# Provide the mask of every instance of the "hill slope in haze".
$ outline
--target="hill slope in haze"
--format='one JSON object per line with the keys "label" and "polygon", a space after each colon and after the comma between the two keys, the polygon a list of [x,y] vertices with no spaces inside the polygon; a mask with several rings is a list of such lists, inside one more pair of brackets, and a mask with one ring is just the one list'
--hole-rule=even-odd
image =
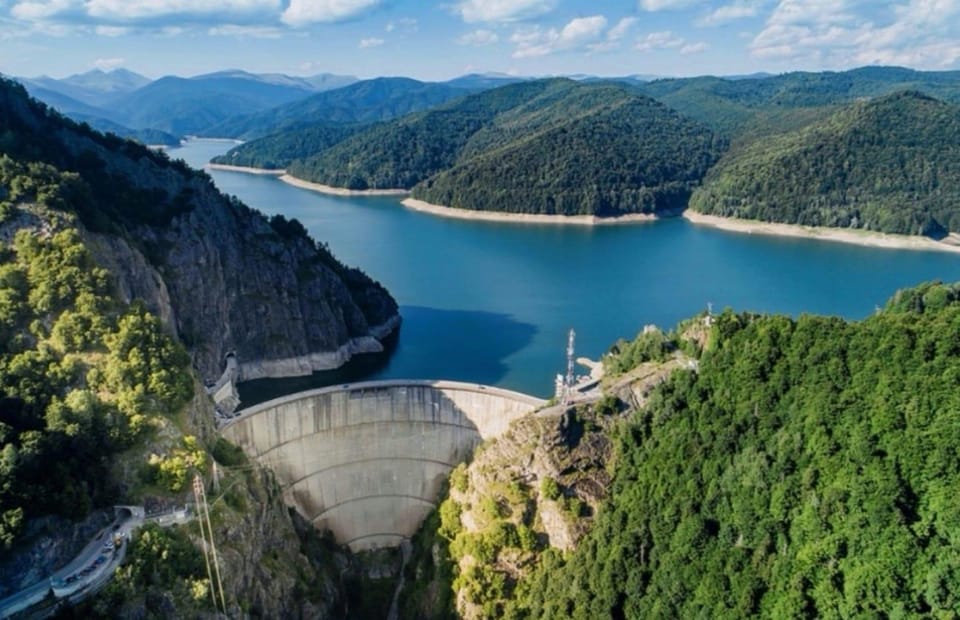
{"label": "hill slope in haze", "polygon": [[388,120],[413,112],[436,106],[469,93],[468,89],[437,83],[427,83],[407,78],[377,78],[354,83],[344,87],[326,91],[292,103],[260,111],[242,110],[232,117],[205,129],[201,135],[212,137],[250,140],[287,130],[296,130],[314,124],[362,124]]}
{"label": "hill slope in haze", "polygon": [[111,107],[112,114],[109,119],[134,128],[155,128],[180,136],[200,133],[231,116],[274,107],[307,97],[312,92],[301,87],[270,83],[238,77],[214,77],[207,78],[193,78],[165,77],[151,83],[116,100]]}
{"label": "hill slope in haze", "polygon": [[684,208],[690,192],[723,150],[726,143],[706,128],[621,84],[579,83],[562,78],[518,83],[490,90],[364,131],[309,159],[293,162],[288,169],[294,176],[329,185],[354,189],[389,188],[413,189],[414,196],[435,203],[465,209],[547,214],[612,216],[628,213],[651,213]]}
{"label": "hill slope in haze", "polygon": [[712,215],[813,226],[846,227],[893,233],[929,235],[935,237],[960,230],[960,107],[914,92],[903,92],[848,106],[827,119],[792,132],[759,141],[727,156],[712,170],[692,198],[690,206],[695,210]]}
{"label": "hill slope in haze", "polygon": [[61,79],[56,79],[45,76],[19,80],[29,86],[35,85],[64,95],[95,107],[102,108],[109,105],[111,101],[117,97],[136,90],[150,83],[150,79],[136,73],[122,69],[115,69],[107,72],[97,69],[85,73],[72,75]]}

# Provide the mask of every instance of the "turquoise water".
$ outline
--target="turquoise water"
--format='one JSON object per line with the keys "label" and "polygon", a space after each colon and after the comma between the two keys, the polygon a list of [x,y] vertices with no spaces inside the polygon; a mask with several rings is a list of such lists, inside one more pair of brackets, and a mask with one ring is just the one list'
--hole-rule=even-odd
{"label": "turquoise water", "polygon": [[[577,354],[597,358],[619,338],[632,338],[646,323],[669,327],[707,307],[770,312],[832,314],[857,320],[871,313],[899,288],[934,279],[960,281],[960,254],[874,249],[820,241],[731,233],[691,225],[682,219],[595,228],[477,222],[440,218],[407,210],[394,198],[339,198],[295,188],[270,177],[212,171],[217,186],[267,214],[279,213],[299,219],[315,238],[327,242],[336,256],[382,282],[398,300],[405,323],[389,359],[364,359],[340,372],[305,379],[241,385],[245,403],[308,386],[364,378],[443,378],[497,385],[541,396],[551,395],[553,377],[564,368],[567,330],[577,330]],[[197,141],[170,153],[198,166],[230,147],[227,143]]]}

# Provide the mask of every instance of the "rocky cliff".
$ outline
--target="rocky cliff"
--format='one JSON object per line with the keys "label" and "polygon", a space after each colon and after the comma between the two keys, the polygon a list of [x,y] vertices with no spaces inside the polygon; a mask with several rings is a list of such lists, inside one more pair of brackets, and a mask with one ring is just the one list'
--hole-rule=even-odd
{"label": "rocky cliff", "polygon": [[506,434],[480,445],[470,465],[462,465],[451,472],[448,496],[413,540],[413,551],[400,599],[401,618],[496,617],[504,615],[503,601],[548,550],[570,551],[590,528],[595,510],[606,497],[611,475],[607,468],[613,454],[609,431],[618,418],[619,402],[611,398],[595,406],[554,407],[514,422]]}
{"label": "rocky cliff", "polygon": [[40,162],[80,175],[70,201],[88,232],[97,260],[115,274],[123,297],[143,299],[151,311],[162,317],[191,351],[195,366],[205,381],[219,377],[226,354],[235,352],[240,364],[240,379],[303,374],[340,365],[354,353],[382,351],[379,341],[399,325],[396,303],[383,287],[358,270],[341,265],[324,246],[314,242],[298,222],[266,217],[218,191],[208,176],[138,145],[98,133],[63,118],[32,99],[15,83],[0,81],[0,155],[23,161]]}

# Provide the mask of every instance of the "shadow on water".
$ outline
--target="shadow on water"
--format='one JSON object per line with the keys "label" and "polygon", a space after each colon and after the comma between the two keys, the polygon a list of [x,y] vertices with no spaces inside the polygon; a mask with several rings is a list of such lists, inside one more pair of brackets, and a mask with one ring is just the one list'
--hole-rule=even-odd
{"label": "shadow on water", "polygon": [[536,326],[518,321],[506,314],[479,311],[449,310],[417,306],[403,306],[400,310],[403,320],[402,328],[386,339],[384,353],[359,355],[339,369],[316,372],[309,376],[259,380],[241,383],[238,388],[243,408],[281,396],[309,389],[359,381],[387,379],[443,379],[494,385],[501,381],[509,370],[507,358],[531,344],[537,332]]}

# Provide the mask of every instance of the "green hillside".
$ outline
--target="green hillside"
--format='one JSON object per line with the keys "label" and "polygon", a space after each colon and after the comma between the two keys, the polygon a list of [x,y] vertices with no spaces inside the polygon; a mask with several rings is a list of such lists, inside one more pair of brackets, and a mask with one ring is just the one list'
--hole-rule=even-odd
{"label": "green hillside", "polygon": [[410,188],[432,175],[454,164],[472,137],[501,114],[523,105],[538,105],[542,100],[551,101],[559,94],[566,94],[573,84],[563,80],[546,80],[510,85],[468,97],[428,111],[407,116],[392,122],[376,126],[349,139],[326,151],[292,164],[289,169],[292,174],[298,177],[331,185],[353,189],[391,188]]}
{"label": "green hillside", "polygon": [[795,129],[818,111],[829,111],[840,105],[868,98],[873,98],[908,89],[916,90],[947,101],[960,102],[960,72],[923,72],[897,67],[864,67],[842,72],[792,72],[774,76],[743,79],[728,79],[709,76],[657,80],[636,86],[638,90],[689,116],[733,137],[750,130],[757,122],[769,124],[773,121],[783,130]]}
{"label": "green hillside", "polygon": [[266,169],[283,169],[296,159],[303,157],[305,153],[316,153],[327,149],[366,128],[364,125],[345,125],[322,123],[297,130],[278,133],[236,146],[225,154],[215,157],[212,162],[218,164],[251,167]]}
{"label": "green hillside", "polygon": [[312,158],[291,163],[288,169],[295,177],[350,189],[412,188],[415,197],[453,207],[527,213],[612,215],[682,209],[690,192],[725,147],[725,142],[703,127],[622,85],[606,83],[581,84],[570,80],[554,79],[513,84],[477,94],[429,111],[410,116],[365,131]]}
{"label": "green hillside", "polygon": [[518,588],[520,607],[534,617],[708,617],[712,618],[953,617],[960,606],[960,558],[955,541],[960,531],[960,507],[953,501],[960,476],[957,448],[960,443],[960,394],[955,388],[960,369],[960,287],[929,284],[895,296],[884,311],[859,323],[809,316],[798,319],[725,314],[717,319],[712,345],[702,357],[698,371],[674,374],[622,436],[613,493],[590,535],[567,560],[554,553],[545,557],[533,579]]}
{"label": "green hillside", "polygon": [[698,212],[722,216],[814,226],[847,227],[894,233],[940,236],[960,228],[960,108],[913,91],[893,94],[872,101],[854,104],[808,127],[754,143],[725,157],[710,173],[691,199],[690,207]]}
{"label": "green hillside", "polygon": [[676,212],[685,208],[691,192],[722,151],[725,143],[707,130],[650,99],[638,97],[616,97],[580,117],[534,130],[465,160],[414,188],[413,196],[433,203],[468,209],[544,214],[614,216],[632,213]]}

